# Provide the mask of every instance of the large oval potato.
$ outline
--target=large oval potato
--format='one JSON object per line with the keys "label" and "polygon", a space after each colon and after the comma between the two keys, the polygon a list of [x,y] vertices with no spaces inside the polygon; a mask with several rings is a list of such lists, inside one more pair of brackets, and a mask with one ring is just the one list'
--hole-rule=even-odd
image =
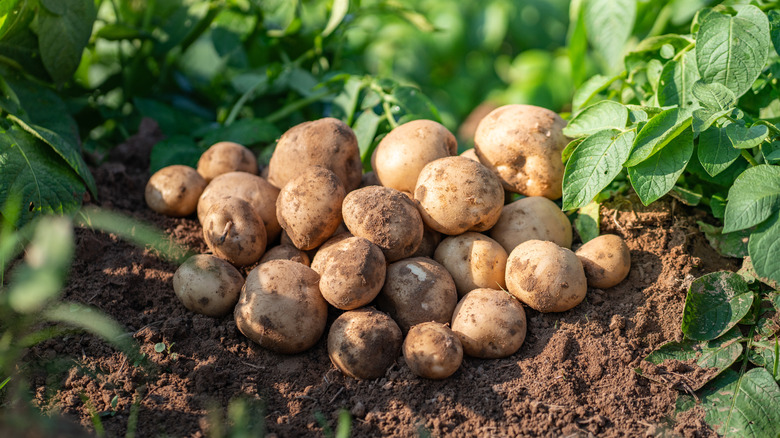
{"label": "large oval potato", "polygon": [[171,165],[163,168],[153,174],[145,186],[145,201],[152,210],[168,216],[179,217],[188,216],[195,211],[198,200],[206,186],[206,182],[196,170],[188,166],[180,165]]}
{"label": "large oval potato", "polygon": [[629,273],[631,263],[630,251],[624,240],[619,236],[611,234],[605,234],[597,237],[582,245],[575,253],[582,263],[589,286],[602,289],[613,287],[626,278]]}
{"label": "large oval potato", "polygon": [[206,214],[203,224],[204,239],[210,250],[217,256],[224,259],[237,266],[244,266],[255,262],[265,253],[267,234],[262,220],[248,202],[238,198],[228,197],[215,202]]}
{"label": "large oval potato", "polygon": [[398,357],[402,343],[402,334],[397,324],[387,315],[373,308],[362,308],[345,312],[334,321],[328,333],[327,346],[329,356],[333,364],[343,373],[348,376],[359,379],[374,379],[382,376]]}
{"label": "large oval potato", "polygon": [[572,243],[572,226],[566,214],[552,201],[545,197],[535,196],[520,199],[504,206],[498,220],[489,233],[492,238],[501,244],[508,254],[519,244],[529,240],[544,240],[551,241],[562,247],[570,248]]}
{"label": "large oval potato", "polygon": [[522,346],[526,336],[527,326],[525,312],[521,304],[514,298],[504,291],[487,288],[480,288],[467,293],[460,301],[453,312],[451,328],[460,339],[465,353],[470,356],[480,358],[500,358],[512,355]]}
{"label": "large oval potato", "polygon": [[215,256],[207,254],[197,254],[187,259],[175,272],[173,278],[173,287],[176,295],[185,307],[192,311],[209,316],[222,316],[232,312],[244,283],[244,278],[236,268],[228,262]]}
{"label": "large oval potato", "polygon": [[252,151],[240,144],[234,142],[225,141],[216,143],[207,149],[200,157],[197,164],[197,171],[208,182],[222,174],[235,171],[240,171],[252,174],[258,174],[258,169],[257,160]]}
{"label": "large oval potato", "polygon": [[406,362],[414,374],[428,379],[444,379],[455,373],[462,363],[463,355],[462,345],[458,337],[447,325],[435,322],[426,322],[411,327],[403,343],[403,354]]}
{"label": "large oval potato", "polygon": [[451,236],[444,239],[435,250],[434,259],[445,267],[451,274],[456,285],[459,296],[463,296],[475,288],[505,289],[505,271],[508,255],[502,246],[494,240],[482,234],[474,232],[468,232],[457,236]]}

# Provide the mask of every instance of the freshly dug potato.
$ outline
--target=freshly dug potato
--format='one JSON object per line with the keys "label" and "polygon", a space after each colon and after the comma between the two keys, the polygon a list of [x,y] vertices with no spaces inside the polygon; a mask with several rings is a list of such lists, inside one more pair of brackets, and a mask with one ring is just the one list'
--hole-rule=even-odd
{"label": "freshly dug potato", "polygon": [[474,148],[470,148],[461,153],[460,156],[468,158],[473,160],[479,162],[479,159]]}
{"label": "freshly dug potato", "polygon": [[436,248],[442,240],[442,234],[426,226],[424,226],[423,236],[419,248],[409,257],[424,257],[433,258]]}
{"label": "freshly dug potato", "polygon": [[278,221],[296,247],[303,250],[308,250],[316,248],[333,235],[342,221],[341,208],[346,193],[341,181],[336,174],[321,166],[311,166],[306,172],[291,180],[282,189],[278,197],[276,209]]}
{"label": "freshly dug potato", "polygon": [[212,255],[204,254],[197,254],[187,259],[176,271],[173,277],[173,287],[176,295],[185,307],[192,311],[209,316],[224,316],[232,311],[239,297],[241,289],[244,284],[244,279],[240,272],[232,265],[226,261]]}
{"label": "freshly dug potato", "polygon": [[426,322],[411,327],[403,343],[403,354],[406,362],[414,374],[429,379],[443,379],[449,377],[460,367],[463,357],[463,349],[459,338],[450,328],[443,324],[435,322]]}
{"label": "freshly dug potato", "polygon": [[537,106],[512,104],[499,107],[482,119],[478,126],[474,137],[476,153],[480,160],[484,164],[500,177],[504,186],[508,190],[528,196],[543,196],[553,200],[562,197],[562,182],[564,167],[561,154],[568,142],[562,131],[567,123],[554,112]]}
{"label": "freshly dug potato", "polygon": [[377,177],[375,172],[370,171],[363,174],[361,181],[360,188],[364,187],[371,186],[381,185]]}
{"label": "freshly dug potato", "polygon": [[196,170],[188,166],[180,165],[173,165],[161,169],[152,175],[145,188],[145,201],[152,210],[168,216],[179,217],[188,216],[195,211],[198,200],[206,186],[206,182]]}
{"label": "freshly dug potato", "polygon": [[505,291],[487,288],[479,288],[468,293],[460,300],[453,313],[451,328],[460,339],[465,353],[470,356],[480,358],[500,358],[510,356],[518,350],[525,340],[527,328],[525,312],[522,305]]}
{"label": "freshly dug potato", "polygon": [[366,238],[380,248],[389,263],[413,255],[418,248],[423,236],[423,222],[419,212],[412,200],[397,190],[380,186],[370,186],[350,192],[344,199],[342,206],[343,220],[350,233],[356,236]]}
{"label": "freshly dug potato", "polygon": [[281,353],[290,354],[302,352],[313,346],[325,331],[327,319],[327,304],[320,294],[318,287],[319,274],[303,264],[287,260],[274,260],[259,265],[249,272],[238,303],[235,308],[234,315],[238,329],[251,340],[266,348]]}
{"label": "freshly dug potato", "polygon": [[268,182],[281,189],[291,180],[306,172],[307,167],[316,165],[323,166],[336,174],[348,193],[360,186],[362,175],[362,165],[356,137],[351,128],[340,120],[333,118],[325,118],[302,123],[291,128],[283,134],[277,143],[269,164]]}
{"label": "freshly dug potato", "polygon": [[439,158],[427,164],[420,173],[414,193],[414,198],[419,202],[421,215],[426,225],[435,230],[448,235],[456,235],[468,231],[484,231],[490,229],[499,218],[504,201],[504,191],[498,178],[483,165],[468,158],[459,156]]}
{"label": "freshly dug potato", "polygon": [[505,289],[505,270],[508,255],[502,246],[494,240],[482,234],[473,232],[468,232],[460,235],[448,237],[443,240],[436,249],[434,259],[441,264],[451,273],[460,297],[474,289],[480,288]]}
{"label": "freshly dug potato", "polygon": [[262,220],[248,202],[238,198],[228,197],[215,202],[206,214],[203,223],[204,240],[210,249],[216,256],[226,260],[237,266],[244,266],[255,262],[263,255],[266,245],[267,234]]}
{"label": "freshly dug potato", "polygon": [[265,253],[258,262],[263,263],[273,260],[289,260],[303,264],[310,267],[310,258],[305,252],[292,245],[278,245],[265,252]]}
{"label": "freshly dug potato", "polygon": [[433,160],[457,154],[457,141],[452,133],[439,123],[431,120],[415,120],[403,124],[390,131],[380,142],[376,147],[374,160],[376,164],[374,168],[377,177],[383,186],[393,188],[400,191],[413,192],[420,172],[425,165]]}
{"label": "freshly dug potato", "polygon": [[329,357],[334,365],[343,373],[348,376],[359,379],[374,379],[383,376],[399,355],[402,343],[402,334],[397,324],[386,314],[371,308],[362,308],[345,312],[334,321],[328,333],[327,345]]}
{"label": "freshly dug potato", "polygon": [[544,240],[551,241],[562,247],[570,248],[572,243],[572,227],[568,218],[554,202],[545,197],[535,196],[520,199],[504,206],[500,216],[494,227],[490,231],[490,236],[502,245],[508,253],[512,251],[519,244],[529,240]]}
{"label": "freshly dug potato", "polygon": [[262,219],[267,233],[267,242],[272,242],[277,238],[281,231],[276,214],[276,201],[280,191],[261,177],[253,174],[241,171],[223,173],[214,178],[206,187],[198,201],[197,211],[199,220],[202,225],[206,213],[214,202],[229,196],[239,198],[248,202]]}
{"label": "freshly dug potato", "polygon": [[581,262],[573,252],[552,242],[536,240],[531,240],[518,245],[510,254],[507,262],[506,275],[506,284],[510,293],[529,306],[540,312],[563,312],[576,306],[584,299],[587,291],[586,277]]}
{"label": "freshly dug potato", "polygon": [[629,272],[631,263],[630,258],[630,251],[624,240],[617,235],[605,234],[597,237],[582,245],[575,253],[583,265],[588,286],[601,289],[613,287],[626,278]]}
{"label": "freshly dug potato", "polygon": [[257,160],[252,151],[240,144],[227,141],[223,141],[213,145],[202,154],[197,163],[197,171],[208,182],[222,174],[235,171],[241,171],[256,175],[258,172]]}
{"label": "freshly dug potato", "polygon": [[424,322],[433,321],[444,323],[448,322],[457,303],[458,297],[455,284],[450,274],[442,265],[431,259],[423,257],[409,258],[390,264],[387,268],[385,283],[376,299],[377,307],[381,310],[386,312],[397,322],[404,334],[414,325]]}

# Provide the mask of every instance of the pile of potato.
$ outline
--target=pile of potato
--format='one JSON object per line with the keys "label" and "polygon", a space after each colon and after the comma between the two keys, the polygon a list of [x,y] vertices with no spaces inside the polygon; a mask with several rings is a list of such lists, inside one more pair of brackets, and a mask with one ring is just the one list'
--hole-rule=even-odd
{"label": "pile of potato", "polygon": [[[372,157],[373,172],[363,174],[356,136],[346,124],[332,117],[303,123],[288,130],[279,140],[262,177],[251,150],[229,141],[215,144],[201,156],[196,169],[172,165],[152,175],[146,188],[146,201],[153,210],[170,216],[187,216],[196,212],[211,254],[196,255],[181,265],[174,275],[173,286],[182,303],[192,311],[217,317],[232,312],[238,329],[251,340],[268,349],[287,354],[302,352],[316,344],[326,330],[329,306],[342,311],[326,335],[330,359],[345,375],[367,379],[381,377],[401,352],[413,373],[431,379],[447,378],[459,368],[464,353],[477,358],[499,358],[514,354],[524,342],[527,326],[524,304],[540,312],[564,312],[582,302],[589,286],[608,289],[626,278],[631,263],[628,248],[619,236],[603,235],[572,252],[572,229],[568,218],[553,201],[561,196],[563,168],[560,155],[568,140],[562,133],[565,122],[550,110],[526,105],[508,105],[492,111],[477,127],[474,149],[457,156],[456,138],[441,124],[428,120],[411,121],[394,129],[381,140]],[[506,204],[512,192],[526,196]],[[245,279],[237,267],[248,271]]]}

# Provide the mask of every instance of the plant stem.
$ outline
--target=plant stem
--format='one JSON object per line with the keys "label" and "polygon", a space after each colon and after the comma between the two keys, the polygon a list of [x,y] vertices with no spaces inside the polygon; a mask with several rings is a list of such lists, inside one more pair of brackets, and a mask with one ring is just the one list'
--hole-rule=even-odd
{"label": "plant stem", "polygon": [[749,164],[753,167],[758,165],[758,163],[754,158],[747,150],[743,149],[741,150],[740,151],[741,155],[747,160]]}

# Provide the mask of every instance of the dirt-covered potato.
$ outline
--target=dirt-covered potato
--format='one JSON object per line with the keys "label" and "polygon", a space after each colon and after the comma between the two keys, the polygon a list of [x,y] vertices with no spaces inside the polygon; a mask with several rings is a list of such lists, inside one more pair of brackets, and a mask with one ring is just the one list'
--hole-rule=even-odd
{"label": "dirt-covered potato", "polygon": [[291,128],[283,134],[277,143],[269,164],[268,182],[281,189],[291,180],[306,172],[307,167],[318,165],[327,168],[337,175],[348,193],[360,186],[362,175],[362,165],[356,137],[351,128],[340,120],[333,118],[325,118],[302,123]]}
{"label": "dirt-covered potato", "polygon": [[510,254],[507,262],[506,273],[506,282],[509,292],[521,301],[536,310],[542,312],[561,312],[569,310],[579,304],[585,297],[587,290],[586,278],[581,262],[573,252],[552,242],[536,240],[531,240],[518,245]]}
{"label": "dirt-covered potato", "polygon": [[512,251],[519,244],[529,240],[544,240],[551,241],[562,247],[570,248],[572,243],[572,227],[568,218],[554,202],[545,197],[535,196],[520,199],[504,206],[498,220],[489,233],[491,237],[502,245],[508,253]]}
{"label": "dirt-covered potato", "polygon": [[260,259],[259,263],[264,263],[273,260],[289,260],[303,264],[310,267],[310,259],[307,253],[291,245],[280,244],[266,251],[264,255]]}
{"label": "dirt-covered potato", "polygon": [[562,197],[562,182],[564,167],[561,154],[568,142],[562,131],[567,123],[554,112],[537,106],[512,104],[499,107],[482,119],[478,126],[474,137],[476,153],[480,160],[484,164],[500,177],[506,189],[527,196],[543,196],[553,200]]}
{"label": "dirt-covered potato", "polygon": [[191,311],[209,316],[224,316],[232,311],[239,297],[240,291],[244,283],[244,279],[240,272],[232,265],[226,261],[212,255],[204,254],[198,254],[187,259],[176,271],[173,277],[173,287],[176,295],[185,307]]}
{"label": "dirt-covered potato", "polygon": [[613,287],[626,278],[629,273],[631,263],[630,258],[630,251],[624,240],[619,236],[611,234],[605,234],[597,237],[583,244],[575,253],[583,265],[588,286],[601,289]]}
{"label": "dirt-covered potato", "polygon": [[527,328],[525,312],[521,304],[514,298],[504,291],[487,288],[480,288],[467,293],[456,306],[453,314],[451,327],[462,343],[464,352],[469,356],[486,359],[507,357],[513,354],[518,350],[525,340]]}
{"label": "dirt-covered potato", "polygon": [[333,235],[342,222],[341,211],[342,203],[346,194],[344,187],[336,174],[321,166],[312,166],[302,174],[288,182],[282,189],[277,200],[276,212],[280,224],[296,247],[303,250],[315,249]]}
{"label": "dirt-covered potato", "polygon": [[234,142],[224,141],[213,145],[202,154],[197,163],[197,171],[208,182],[222,174],[235,171],[241,171],[256,175],[258,172],[257,160],[252,151],[240,144]]}
{"label": "dirt-covered potato", "polygon": [[442,240],[442,234],[426,226],[424,226],[423,236],[420,244],[418,248],[410,257],[424,257],[433,258],[436,248]]}
{"label": "dirt-covered potato", "polygon": [[402,333],[395,321],[384,313],[372,308],[362,308],[345,312],[334,321],[328,333],[327,346],[329,356],[332,363],[343,373],[348,376],[359,379],[374,379],[383,376],[399,355],[402,343]]}
{"label": "dirt-covered potato", "polygon": [[435,250],[434,259],[445,267],[451,274],[456,285],[459,296],[463,296],[474,289],[481,288],[505,289],[505,270],[508,255],[502,246],[494,240],[482,234],[474,232],[468,232],[457,236],[451,236],[444,239]]}
{"label": "dirt-covered potato", "polygon": [[310,268],[302,264],[288,260],[274,260],[259,265],[249,273],[234,312],[235,321],[239,330],[251,340],[266,348],[281,353],[290,354],[302,352],[313,346],[320,339],[326,328],[328,305],[319,292],[318,285],[319,275]]}
{"label": "dirt-covered potato", "polygon": [[267,242],[272,242],[277,238],[281,231],[276,214],[276,201],[280,191],[261,177],[253,174],[241,171],[223,173],[216,177],[207,185],[199,199],[197,208],[198,218],[201,224],[206,213],[215,202],[228,196],[242,199],[248,202],[262,219],[267,233]]}
{"label": "dirt-covered potato", "polygon": [[216,256],[226,260],[237,266],[244,266],[255,262],[265,253],[267,234],[262,220],[249,203],[239,198],[227,197],[215,202],[206,214],[202,225],[203,229],[204,239],[209,248]]}
{"label": "dirt-covered potato", "polygon": [[457,141],[452,133],[439,123],[431,120],[415,120],[403,124],[390,131],[380,142],[376,147],[374,159],[376,164],[374,170],[379,180],[383,186],[390,187],[400,191],[413,192],[420,172],[426,164],[436,159],[457,154]]}
{"label": "dirt-covered potato", "polygon": [[411,327],[404,341],[402,348],[405,361],[415,375],[430,379],[443,379],[449,377],[460,367],[463,357],[463,351],[461,343],[458,337],[450,328],[443,324],[435,322],[426,322]]}
{"label": "dirt-covered potato", "polygon": [[168,216],[179,217],[188,216],[195,211],[199,199],[206,186],[206,182],[196,170],[188,166],[180,165],[173,165],[161,169],[152,175],[145,188],[145,201],[152,210]]}
{"label": "dirt-covered potato", "polygon": [[350,192],[344,199],[342,207],[343,220],[350,233],[356,236],[366,238],[380,248],[389,263],[413,255],[418,248],[423,236],[423,222],[419,212],[412,200],[401,192],[390,188],[379,186],[370,186]]}
{"label": "dirt-covered potato", "polygon": [[387,268],[385,283],[376,299],[377,307],[381,310],[387,312],[398,324],[405,333],[414,325],[424,322],[433,321],[444,323],[449,321],[458,299],[456,288],[451,275],[442,265],[431,259],[423,257],[404,259],[391,264]]}
{"label": "dirt-covered potato", "polygon": [[490,229],[498,220],[504,201],[504,191],[498,178],[483,165],[468,158],[459,156],[439,158],[427,164],[420,173],[413,196],[420,206],[420,212],[424,222],[431,228],[444,234],[453,235],[461,234],[466,231],[484,231]]}
{"label": "dirt-covered potato", "polygon": [[342,310],[352,310],[363,306],[373,301],[383,286],[386,272],[386,265],[385,258],[380,248],[365,238],[352,236],[346,232],[333,237],[322,245],[312,260],[311,268],[320,274],[319,288],[324,298],[333,306]]}

